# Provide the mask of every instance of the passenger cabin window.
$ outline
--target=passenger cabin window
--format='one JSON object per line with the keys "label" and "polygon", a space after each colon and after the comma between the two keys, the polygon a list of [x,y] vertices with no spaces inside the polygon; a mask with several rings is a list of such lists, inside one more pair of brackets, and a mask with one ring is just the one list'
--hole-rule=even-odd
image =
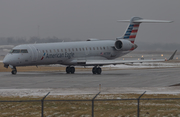
{"label": "passenger cabin window", "polygon": [[51,54],[51,49],[50,52]]}
{"label": "passenger cabin window", "polygon": [[98,46],[97,49],[98,50],[99,50]]}
{"label": "passenger cabin window", "polygon": [[57,49],[57,52],[59,52],[59,49]]}
{"label": "passenger cabin window", "polygon": [[44,54],[44,49],[43,52]]}
{"label": "passenger cabin window", "polygon": [[29,52],[25,49],[23,49],[22,48],[21,53],[27,53]]}
{"label": "passenger cabin window", "polygon": [[63,49],[61,49],[61,52],[63,52]]}
{"label": "passenger cabin window", "polygon": [[47,49],[46,52],[48,53]]}
{"label": "passenger cabin window", "polygon": [[84,48],[81,49],[84,51]]}
{"label": "passenger cabin window", "polygon": [[105,50],[105,47],[102,48]]}

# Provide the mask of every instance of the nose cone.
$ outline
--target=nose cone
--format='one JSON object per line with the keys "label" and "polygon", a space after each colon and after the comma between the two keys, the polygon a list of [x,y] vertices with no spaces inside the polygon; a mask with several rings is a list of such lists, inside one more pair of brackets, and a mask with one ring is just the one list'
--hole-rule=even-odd
{"label": "nose cone", "polygon": [[9,65],[9,61],[10,62],[7,56],[5,56],[4,60],[3,58],[3,62],[5,65]]}

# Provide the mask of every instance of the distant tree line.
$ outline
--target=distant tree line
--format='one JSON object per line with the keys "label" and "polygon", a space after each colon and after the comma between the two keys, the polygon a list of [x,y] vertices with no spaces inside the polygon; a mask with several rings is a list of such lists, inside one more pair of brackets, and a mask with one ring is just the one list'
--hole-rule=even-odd
{"label": "distant tree line", "polygon": [[[0,37],[0,45],[17,45],[24,44],[41,43],[45,43],[60,42],[65,41],[63,42],[74,41],[81,41],[79,40],[73,40],[69,38],[58,38],[54,36],[52,37],[43,38],[39,38],[35,36],[31,37],[27,39],[26,37]],[[164,44],[160,43],[154,43],[150,44],[148,43],[138,42],[138,46],[137,50],[143,51],[144,50],[155,50],[159,51],[158,50],[162,51],[167,50],[173,50],[177,49],[180,50],[180,47],[178,43],[168,43]]]}

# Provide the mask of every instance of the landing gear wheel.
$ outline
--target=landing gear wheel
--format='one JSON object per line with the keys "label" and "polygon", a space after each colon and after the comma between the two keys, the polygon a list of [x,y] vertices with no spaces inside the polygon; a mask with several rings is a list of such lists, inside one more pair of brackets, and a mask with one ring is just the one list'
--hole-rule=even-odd
{"label": "landing gear wheel", "polygon": [[70,67],[66,67],[66,73],[69,74],[70,72]]}
{"label": "landing gear wheel", "polygon": [[101,74],[102,71],[101,68],[97,68],[96,70],[97,74]]}
{"label": "landing gear wheel", "polygon": [[69,73],[74,74],[75,70],[75,68],[73,67],[66,67],[66,73],[69,74]]}
{"label": "landing gear wheel", "polygon": [[92,72],[94,74],[101,74],[102,70],[100,67],[96,68],[98,67],[93,67]]}
{"label": "landing gear wheel", "polygon": [[74,67],[70,67],[70,71],[72,75],[73,73],[74,75],[75,69]]}
{"label": "landing gear wheel", "polygon": [[18,70],[13,70],[10,72],[14,75],[16,75],[17,71]]}
{"label": "landing gear wheel", "polygon": [[96,74],[96,69],[98,68],[93,67],[92,72],[94,74]]}

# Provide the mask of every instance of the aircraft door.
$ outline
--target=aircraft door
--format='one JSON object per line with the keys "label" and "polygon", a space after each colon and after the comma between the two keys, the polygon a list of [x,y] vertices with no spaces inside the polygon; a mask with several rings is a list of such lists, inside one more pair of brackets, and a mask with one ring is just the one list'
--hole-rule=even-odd
{"label": "aircraft door", "polygon": [[32,60],[34,62],[38,60],[38,50],[32,45],[29,46],[31,50]]}

